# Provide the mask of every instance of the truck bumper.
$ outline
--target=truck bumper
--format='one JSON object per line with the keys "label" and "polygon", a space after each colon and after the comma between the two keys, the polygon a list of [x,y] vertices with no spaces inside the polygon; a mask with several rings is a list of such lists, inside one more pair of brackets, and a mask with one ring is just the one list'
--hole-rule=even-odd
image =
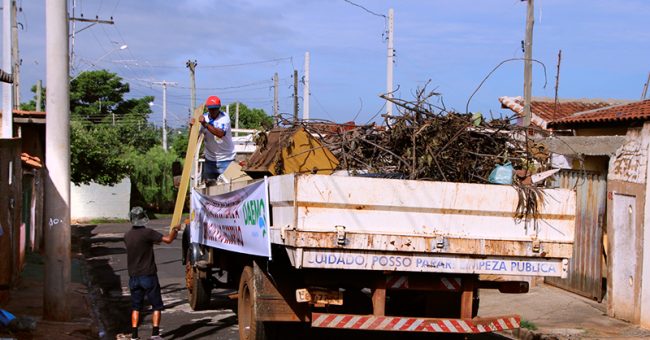
{"label": "truck bumper", "polygon": [[519,328],[521,320],[520,315],[511,315],[486,318],[482,318],[478,317],[470,319],[427,318],[409,317],[385,316],[362,315],[319,313],[312,313],[311,327],[324,328],[351,329],[364,330],[398,331],[415,332],[448,333],[482,333],[506,330]]}

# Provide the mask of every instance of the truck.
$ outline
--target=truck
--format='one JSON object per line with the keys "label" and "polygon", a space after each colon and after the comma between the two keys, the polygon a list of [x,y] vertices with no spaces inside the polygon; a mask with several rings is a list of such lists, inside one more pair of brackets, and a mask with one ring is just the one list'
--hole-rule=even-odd
{"label": "truck", "polygon": [[189,224],[184,228],[182,253],[190,306],[197,310],[209,308],[212,289],[226,287],[235,291],[240,339],[267,339],[281,323],[302,323],[315,328],[472,334],[519,328],[522,320],[516,313],[493,316],[479,316],[480,290],[495,289],[508,294],[528,292],[532,277],[567,277],[568,263],[573,251],[576,205],[575,191],[565,189],[541,189],[543,199],[534,217],[516,218],[521,193],[515,186],[398,179],[345,173],[321,174],[312,172],[291,173],[237,182],[193,186]]}

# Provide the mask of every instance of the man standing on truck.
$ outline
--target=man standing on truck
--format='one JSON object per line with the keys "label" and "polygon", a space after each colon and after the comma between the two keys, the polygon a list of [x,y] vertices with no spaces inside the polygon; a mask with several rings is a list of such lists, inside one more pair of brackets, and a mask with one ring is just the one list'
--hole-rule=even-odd
{"label": "man standing on truck", "polygon": [[180,226],[174,226],[167,236],[145,226],[150,221],[142,207],[133,207],[128,215],[133,226],[124,236],[127,253],[127,264],[129,276],[129,286],[132,304],[131,320],[132,330],[131,339],[138,339],[138,327],[140,314],[145,296],[152,306],[153,312],[152,322],[153,328],[151,339],[162,339],[159,328],[163,306],[160,286],[157,274],[153,245],[162,242],[170,245],[176,237]]}
{"label": "man standing on truck", "polygon": [[[205,105],[208,111],[198,118],[201,128],[200,133],[204,134],[204,156],[205,160],[202,172],[202,178],[204,182],[215,181],[225,171],[228,166],[235,158],[234,146],[232,138],[230,117],[220,110],[221,106],[221,101],[219,97],[215,96],[211,96],[207,98]],[[193,117],[190,122],[190,128],[195,122]]]}

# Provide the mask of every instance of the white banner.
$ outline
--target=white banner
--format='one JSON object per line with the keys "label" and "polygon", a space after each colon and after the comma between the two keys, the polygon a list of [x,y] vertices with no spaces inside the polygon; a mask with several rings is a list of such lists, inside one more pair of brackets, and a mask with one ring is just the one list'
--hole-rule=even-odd
{"label": "white banner", "polygon": [[269,230],[269,215],[267,181],[263,180],[225,194],[213,196],[205,196],[192,189],[190,219],[191,242],[231,251],[254,255],[271,257]]}

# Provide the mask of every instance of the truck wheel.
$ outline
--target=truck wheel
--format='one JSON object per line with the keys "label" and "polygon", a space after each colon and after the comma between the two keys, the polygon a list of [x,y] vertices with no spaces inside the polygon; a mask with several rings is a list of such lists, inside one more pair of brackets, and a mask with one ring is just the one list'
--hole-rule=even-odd
{"label": "truck wheel", "polygon": [[190,307],[195,311],[207,309],[210,305],[211,293],[211,283],[208,278],[201,278],[199,274],[199,269],[193,267],[188,259],[186,263],[186,284],[188,291],[188,298]]}
{"label": "truck wheel", "polygon": [[242,272],[239,284],[238,303],[238,310],[237,314],[238,318],[239,334],[239,338],[242,340],[265,340],[266,338],[264,323],[257,320],[257,316],[254,309],[257,292],[255,292],[253,267],[249,266],[245,266]]}

